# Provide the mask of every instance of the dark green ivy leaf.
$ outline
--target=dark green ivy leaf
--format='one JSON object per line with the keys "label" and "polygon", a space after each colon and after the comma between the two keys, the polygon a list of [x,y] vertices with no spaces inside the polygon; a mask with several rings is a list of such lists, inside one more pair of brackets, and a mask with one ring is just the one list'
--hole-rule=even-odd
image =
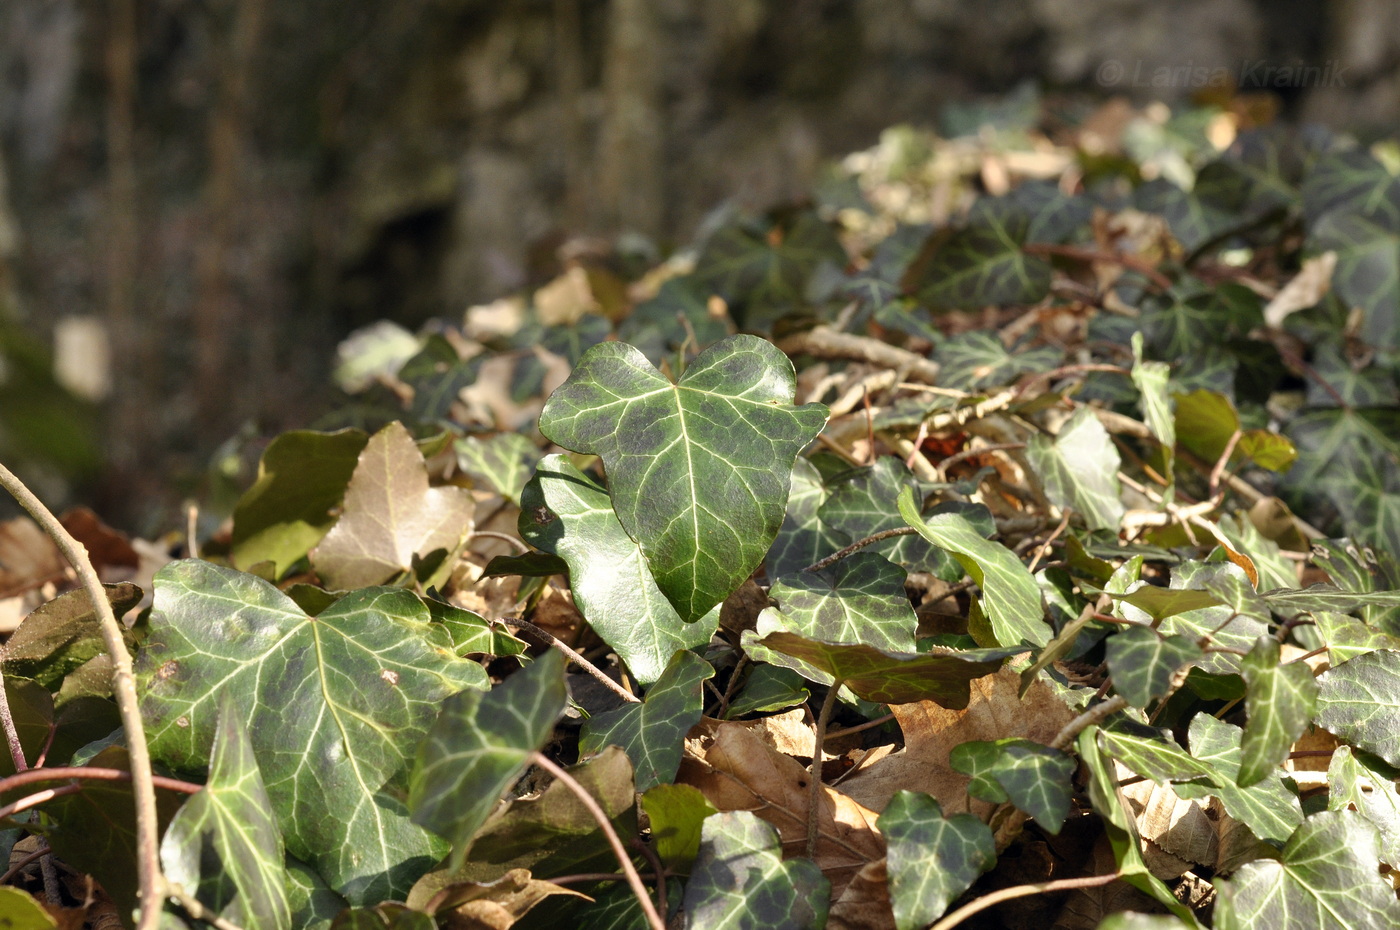
{"label": "dark green ivy leaf", "polygon": [[167,878],[183,887],[213,913],[239,926],[289,930],[291,921],[283,843],[245,726],[234,708],[232,693],[223,691],[213,740],[208,778],[203,789],[186,801],[169,825],[161,841],[161,863]]}
{"label": "dark green ivy leaf", "polygon": [[1132,625],[1109,637],[1106,643],[1106,658],[1115,689],[1134,707],[1144,708],[1154,699],[1165,695],[1175,674],[1183,665],[1200,657],[1202,650],[1193,639],[1182,635],[1165,636],[1148,626]]}
{"label": "dark green ivy leaf", "polygon": [[704,821],[700,849],[683,899],[687,930],[819,930],[825,925],[829,903],[830,884],[813,862],[805,859],[782,860],[778,832],[749,811],[736,811],[712,815]]}
{"label": "dark green ivy leaf", "polygon": [[1015,204],[999,199],[980,199],[974,204],[964,228],[935,235],[930,241],[931,252],[920,258],[917,266],[922,284],[917,299],[935,309],[974,309],[990,305],[1004,306],[1036,303],[1048,293],[1052,268],[1046,260],[1021,250],[1031,225],[1028,215]]}
{"label": "dark green ivy leaf", "polygon": [[607,467],[614,509],[624,529],[640,546],[658,586],[686,622],[698,621],[756,570],[782,523],[793,460],[824,426],[827,411],[819,404],[792,406],[796,384],[792,364],[774,344],[743,334],[722,340],[698,356],[675,385],[670,382],[633,347],[607,342],[590,349],[567,380],[551,397],[541,415],[540,428],[550,439],[573,451],[598,454]]}
{"label": "dark green ivy leaf", "polygon": [[968,791],[974,797],[995,803],[1010,802],[1033,818],[1049,833],[1058,834],[1068,812],[1073,789],[1070,779],[1078,764],[1063,752],[1027,739],[1011,738],[992,741],[971,741],[960,744],[951,751],[948,761],[952,768],[970,776]]}
{"label": "dark green ivy leaf", "polygon": [[978,876],[997,864],[992,831],[974,815],[963,813],[945,817],[937,800],[925,794],[901,790],[896,792],[878,819],[877,826],[886,838],[888,881],[897,930],[916,930],[929,924],[944,914],[950,902],[971,886]]}
{"label": "dark green ivy leaf", "polygon": [[[921,500],[928,486],[915,481],[907,466],[898,457],[882,456],[870,467],[852,471],[828,483],[826,501],[818,509],[819,524],[830,529],[842,540],[820,554],[828,555],[847,544],[870,535],[903,526],[896,503],[902,488],[911,486],[917,489]],[[892,537],[868,547],[868,551],[879,553],[910,571],[931,573],[945,580],[957,580],[962,570],[946,553],[917,535]]]}
{"label": "dark green ivy leaf", "polygon": [[1241,673],[1247,685],[1246,705],[1248,716],[1241,743],[1242,759],[1237,784],[1245,789],[1263,780],[1287,759],[1290,749],[1312,722],[1319,689],[1308,664],[1297,661],[1280,665],[1280,644],[1276,638],[1266,635],[1261,637],[1241,663]]}
{"label": "dark green ivy leaf", "polygon": [[472,436],[457,439],[454,444],[459,468],[507,500],[519,505],[521,490],[540,457],[539,451],[529,439],[517,433],[500,433],[485,439]]}
{"label": "dark green ivy leaf", "polygon": [[409,782],[408,803],[415,823],[426,826],[453,843],[448,868],[460,868],[468,846],[505,791],[527,767],[534,753],[544,746],[567,702],[561,657],[553,649],[487,693],[474,690],[462,691],[448,698],[419,748]]}
{"label": "dark green ivy leaf", "polygon": [[819,512],[829,495],[820,473],[809,459],[800,457],[794,462],[784,520],[765,559],[768,578],[775,578],[797,571],[836,551],[851,540],[849,534],[839,532],[819,518]]}
{"label": "dark green ivy leaf", "polygon": [[647,691],[643,702],[626,704],[618,709],[595,716],[585,722],[580,738],[580,754],[593,755],[609,744],[623,748],[633,763],[637,791],[642,792],[673,780],[681,762],[684,736],[701,719],[703,706],[702,682],[714,676],[713,667],[693,653],[678,650],[657,680]]}

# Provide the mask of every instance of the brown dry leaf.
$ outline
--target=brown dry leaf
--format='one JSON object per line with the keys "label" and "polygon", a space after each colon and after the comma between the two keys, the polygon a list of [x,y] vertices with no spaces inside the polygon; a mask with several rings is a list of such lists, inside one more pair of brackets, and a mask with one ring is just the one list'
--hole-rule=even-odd
{"label": "brown dry leaf", "polygon": [[413,568],[415,559],[441,549],[455,551],[471,528],[474,504],[469,490],[453,487],[431,488],[423,457],[406,428],[396,421],[372,436],[361,454],[344,496],[343,515],[310,555],[313,566],[329,588],[340,590],[377,585]]}
{"label": "brown dry leaf", "polygon": [[[1153,876],[1165,880],[1175,879],[1198,865],[1215,865],[1219,851],[1219,839],[1215,822],[1206,812],[1207,803],[1179,798],[1170,785],[1160,786],[1150,781],[1143,781],[1123,787],[1122,793],[1135,813],[1135,823],[1143,841],[1143,856]],[[1127,771],[1119,767],[1118,771],[1122,776]]]}
{"label": "brown dry leaf", "polygon": [[868,864],[859,871],[836,900],[831,904],[826,930],[895,930],[895,922],[889,892],[886,860],[882,859]]}
{"label": "brown dry leaf", "polygon": [[[803,705],[782,713],[750,721],[727,721],[728,725],[745,728],[755,734],[771,748],[783,754],[797,758],[810,760],[815,742],[814,722],[808,709]],[[824,752],[824,758],[836,758],[828,752]]]}
{"label": "brown dry leaf", "polygon": [[477,557],[469,553],[455,567],[451,585],[453,591],[451,598],[452,603],[492,621],[499,621],[502,617],[513,615],[520,601],[519,590],[522,577],[513,575],[482,578],[483,566],[471,560]]}
{"label": "brown dry leaf", "polygon": [[521,868],[511,870],[494,882],[462,882],[438,888],[422,883],[414,888],[409,901],[410,906],[428,910],[443,930],[506,930],[547,896],[566,895],[592,900],[577,891],[545,881],[532,878],[530,870]]}
{"label": "brown dry leaf", "polygon": [[1338,257],[1336,252],[1329,251],[1303,261],[1302,269],[1278,292],[1264,309],[1264,319],[1267,326],[1278,329],[1290,314],[1315,306],[1329,292]]}
{"label": "brown dry leaf", "polygon": [[58,549],[37,524],[26,516],[0,522],[0,598],[10,597],[30,591],[50,581],[58,581],[64,577],[67,564]]}
{"label": "brown dry leaf", "polygon": [[[86,548],[96,570],[107,581],[105,569],[134,570],[140,565],[140,556],[126,535],[108,526],[89,508],[78,507],[66,511],[59,520],[64,528]],[[130,571],[121,571],[122,580],[129,576]]]}
{"label": "brown dry leaf", "polygon": [[1018,700],[1019,674],[1008,666],[996,673],[971,682],[969,706],[963,710],[951,710],[926,702],[890,706],[904,734],[905,748],[884,758],[843,783],[842,791],[864,807],[881,812],[895,792],[902,789],[928,793],[938,800],[946,815],[968,810],[967,777],[951,768],[948,762],[950,750],[964,742],[1020,737],[1048,744],[1075,715],[1047,685],[1037,679],[1022,700]]}
{"label": "brown dry leaf", "polygon": [[[690,732],[677,782],[698,788],[718,811],[749,810],[775,827],[780,835],[785,856],[806,855],[808,802],[810,797],[810,774],[798,761],[773,749],[758,732],[741,724],[705,718]],[[876,814],[837,791],[823,787],[816,862],[832,883],[832,896],[837,899],[858,870],[885,855],[885,841],[875,826]]]}

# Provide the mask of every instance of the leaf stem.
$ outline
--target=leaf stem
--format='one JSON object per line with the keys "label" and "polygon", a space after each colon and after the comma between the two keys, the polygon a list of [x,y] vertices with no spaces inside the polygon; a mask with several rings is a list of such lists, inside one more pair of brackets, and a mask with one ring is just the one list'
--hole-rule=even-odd
{"label": "leaf stem", "polygon": [[631,888],[646,916],[652,930],[666,930],[665,922],[658,912],[618,836],[606,814],[591,795],[568,773],[541,753],[536,751],[532,761],[562,783],[573,792],[593,817],[606,837],[615,854]]}
{"label": "leaf stem", "polygon": [[529,546],[525,544],[522,540],[508,534],[499,532],[482,530],[471,533],[469,537],[469,541],[477,538],[483,538],[499,540],[509,544],[522,554],[527,553],[531,551]]}
{"label": "leaf stem", "polygon": [[184,890],[180,885],[173,883],[167,883],[167,894],[175,900],[177,904],[196,920],[210,924],[218,930],[243,930],[240,926],[223,918],[208,908],[196,898]]}
{"label": "leaf stem", "polygon": [[16,772],[24,772],[28,767],[24,752],[14,722],[8,700],[3,671],[3,665],[0,661],[0,723],[3,727],[9,750]]}
{"label": "leaf stem", "polygon": [[[79,766],[60,766],[48,768],[32,768],[0,780],[0,795],[28,784],[47,781],[55,781],[73,778],[98,781],[129,781],[133,779],[133,773],[121,769],[101,767]],[[205,786],[154,774],[151,778],[154,787],[189,794],[199,793]]]}
{"label": "leaf stem", "polygon": [[565,644],[551,633],[534,624],[519,618],[503,617],[502,622],[513,625],[529,633],[559,651],[572,662],[627,702],[641,703],[640,699],[615,682],[583,656]]}
{"label": "leaf stem", "polygon": [[948,930],[974,914],[1003,902],[1033,895],[1094,887],[1110,884],[1121,877],[1121,873],[1116,872],[1105,875],[1092,876],[1060,880],[1002,888],[979,898],[958,909],[930,926],[928,930]]}
{"label": "leaf stem", "polygon": [[113,664],[112,687],[123,725],[129,755],[136,813],[136,854],[140,893],[140,916],[137,930],[154,930],[160,921],[166,883],[159,860],[159,828],[151,763],[135,688],[132,661],[124,640],[122,629],[84,547],[66,531],[49,509],[8,469],[0,464],[0,483],[45,531],[75,569],[98,615],[105,646]]}
{"label": "leaf stem", "polygon": [[1128,706],[1128,700],[1121,695],[1116,695],[1102,703],[1090,708],[1067,724],[1049,745],[1053,749],[1064,750],[1073,742],[1082,731]]}
{"label": "leaf stem", "polygon": [[882,531],[857,541],[830,555],[802,569],[801,572],[818,572],[861,549],[887,539],[899,536],[915,534],[919,531],[912,527],[899,527]]}
{"label": "leaf stem", "polygon": [[843,680],[837,679],[832,684],[823,702],[818,716],[810,775],[810,791],[807,824],[807,857],[815,859],[819,834],[823,747],[830,721]]}

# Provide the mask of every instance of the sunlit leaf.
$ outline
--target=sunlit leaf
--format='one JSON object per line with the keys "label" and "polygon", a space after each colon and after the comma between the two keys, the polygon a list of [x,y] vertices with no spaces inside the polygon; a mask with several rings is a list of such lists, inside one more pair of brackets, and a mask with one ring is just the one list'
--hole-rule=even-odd
{"label": "sunlit leaf", "polygon": [[1240,729],[1206,714],[1198,714],[1192,719],[1189,732],[1191,754],[1196,760],[1212,769],[1217,783],[1214,787],[1191,784],[1178,784],[1175,789],[1182,798],[1198,798],[1210,795],[1218,796],[1230,816],[1242,822],[1259,838],[1277,845],[1282,844],[1303,820],[1302,810],[1296,795],[1284,785],[1281,771],[1270,772],[1262,781],[1243,789],[1237,785],[1242,758]]}
{"label": "sunlit leaf", "polygon": [[699,852],[683,899],[687,930],[816,930],[824,926],[828,908],[829,882],[810,859],[781,859],[779,837],[775,829],[746,810],[715,814],[704,821]]}
{"label": "sunlit leaf", "polygon": [[1121,458],[1109,435],[1090,408],[1084,406],[1064,425],[1053,441],[1041,435],[1034,436],[1027,448],[1027,455],[1045,488],[1046,493],[1055,504],[1080,516],[1090,530],[1116,528],[1124,512],[1117,473],[1121,464]]}
{"label": "sunlit leaf", "polygon": [[454,447],[461,470],[481,481],[492,490],[506,499],[519,504],[521,491],[540,457],[539,451],[527,437],[517,433],[500,433],[485,439],[470,436],[455,440]]}
{"label": "sunlit leaf", "polygon": [[1286,759],[1292,746],[1311,723],[1319,690],[1310,668],[1303,662],[1280,663],[1280,643],[1273,636],[1262,636],[1241,663],[1241,671],[1247,686],[1246,705],[1248,716],[1241,743],[1242,759],[1237,783],[1242,787],[1248,787],[1262,780]]}
{"label": "sunlit leaf", "polygon": [[[55,687],[71,672],[105,651],[100,622],[86,591],[81,589],[67,592],[37,607],[26,616],[0,649],[6,675],[32,679],[45,687]],[[120,617],[139,603],[142,597],[141,589],[130,583],[103,586],[115,614]]]}
{"label": "sunlit leaf", "polygon": [[657,785],[646,791],[641,798],[641,805],[647,814],[651,829],[651,838],[658,855],[669,868],[685,871],[689,869],[698,854],[703,821],[716,812],[705,797],[698,789],[688,785]]}
{"label": "sunlit leaf", "polygon": [[1318,678],[1317,723],[1346,743],[1375,754],[1393,766],[1400,766],[1400,651],[1383,650],[1363,654],[1325,672]]}
{"label": "sunlit leaf", "polygon": [[896,792],[877,822],[888,844],[887,863],[891,901],[897,930],[915,930],[931,923],[945,912],[948,905],[997,862],[991,829],[971,814],[944,815],[938,802],[928,795],[902,790]]}
{"label": "sunlit leaf", "polygon": [[696,621],[738,587],[760,564],[782,522],[793,460],[825,424],[826,409],[817,403],[794,407],[795,377],[791,362],[772,344],[752,336],[734,336],[712,346],[695,359],[677,384],[672,384],[635,349],[618,343],[604,343],[589,350],[565,383],[551,397],[540,417],[540,429],[552,440],[573,451],[598,454],[606,464],[614,510],[627,533],[639,544],[658,586],[686,622]]}
{"label": "sunlit leaf", "polygon": [[1183,665],[1200,657],[1202,649],[1191,639],[1184,636],[1166,636],[1147,626],[1131,625],[1106,640],[1106,658],[1115,689],[1135,707],[1144,708],[1153,700],[1166,695],[1173,677]]}
{"label": "sunlit leaf", "polygon": [[658,588],[639,546],[621,527],[607,492],[576,469],[563,455],[545,456],[523,492],[519,531],[523,539],[546,552],[562,557],[569,566],[573,599],[593,629],[623,659],[632,675],[644,685],[656,681],[675,652],[706,644],[718,623],[717,613],[687,625]]}

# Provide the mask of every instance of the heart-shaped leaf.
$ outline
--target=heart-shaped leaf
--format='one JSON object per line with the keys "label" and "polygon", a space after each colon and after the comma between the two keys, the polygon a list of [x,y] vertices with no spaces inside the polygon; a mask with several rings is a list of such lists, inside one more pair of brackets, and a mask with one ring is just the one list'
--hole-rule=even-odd
{"label": "heart-shaped leaf", "polygon": [[1348,746],[1342,745],[1334,751],[1328,770],[1328,810],[1355,809],[1370,821],[1380,835],[1380,860],[1392,867],[1400,860],[1400,792],[1390,774],[1384,771],[1384,767],[1361,759]]}
{"label": "heart-shaped leaf", "polygon": [[916,930],[931,923],[943,914],[950,903],[997,862],[991,829],[971,814],[944,815],[938,802],[926,794],[901,790],[896,792],[876,823],[886,839],[889,891],[897,930]]}
{"label": "heart-shaped leaf", "polygon": [[179,884],[214,913],[239,926],[266,926],[278,930],[291,927],[283,841],[243,722],[234,708],[232,694],[223,692],[218,722],[214,733],[208,778],[202,791],[187,800],[170,823],[161,841],[161,862],[167,878]]}
{"label": "heart-shaped leaf", "polygon": [[1382,650],[1361,655],[1323,673],[1318,680],[1317,723],[1346,743],[1375,754],[1393,766],[1400,765],[1400,651]]}
{"label": "heart-shaped leaf", "polygon": [[615,710],[592,717],[585,723],[580,738],[580,753],[590,756],[609,744],[619,746],[626,751],[634,766],[637,790],[641,792],[673,780],[681,762],[684,736],[701,718],[703,701],[702,682],[714,676],[714,671],[708,663],[691,652],[679,651],[672,659],[640,704],[627,704]]}
{"label": "heart-shaped leaf", "polygon": [[413,569],[415,560],[439,549],[454,551],[470,529],[474,506],[469,490],[454,487],[430,488],[423,457],[407,430],[396,421],[374,435],[362,451],[345,494],[342,517],[311,554],[312,564],[330,588],[345,590],[379,584]]}
{"label": "heart-shaped leaf", "polygon": [[540,456],[539,451],[527,437],[517,433],[500,433],[485,439],[471,436],[458,439],[454,444],[459,468],[504,498],[518,505],[521,491]]}
{"label": "heart-shaped leaf", "polygon": [[950,752],[949,761],[952,768],[971,777],[968,790],[974,797],[994,803],[1010,802],[1031,816],[1049,833],[1058,834],[1068,812],[1073,789],[1070,779],[1078,764],[1065,753],[1034,741],[1020,738],[1011,738],[992,741],[968,741],[957,746]]}
{"label": "heart-shaped leaf", "polygon": [[136,676],[153,759],[176,769],[197,770],[207,765],[221,693],[229,691],[239,707],[289,851],[308,862],[353,903],[403,893],[440,853],[440,844],[410,821],[401,801],[385,786],[403,779],[414,745],[426,733],[441,700],[463,688],[485,688],[486,676],[480,665],[454,657],[447,630],[432,621],[424,602],[403,589],[371,588],[348,593],[312,619],[285,594],[261,579],[199,560],[167,564],[155,577],[150,633],[137,660]]}
{"label": "heart-shaped leaf", "polygon": [[448,698],[419,748],[409,783],[408,803],[415,823],[426,826],[453,843],[448,868],[460,869],[470,842],[507,789],[525,769],[534,753],[544,745],[567,702],[561,655],[552,650],[487,693],[473,690],[462,691]]}
{"label": "heart-shaped leaf", "polygon": [[949,551],[981,589],[981,605],[991,625],[997,644],[1007,646],[1026,644],[1043,647],[1050,639],[1051,629],[1044,621],[1044,609],[1035,579],[1011,550],[985,538],[961,515],[954,513],[935,514],[926,519],[921,517],[911,488],[906,485],[898,500],[898,509],[905,522],[931,543]]}
{"label": "heart-shaped leaf", "polygon": [[1181,666],[1200,657],[1202,650],[1192,639],[1184,636],[1164,636],[1149,626],[1131,625],[1108,638],[1106,644],[1106,658],[1115,689],[1135,707],[1145,708],[1150,701],[1167,694],[1172,678]]}
{"label": "heart-shaped leaf", "polygon": [[1262,636],[1241,663],[1241,673],[1247,685],[1246,705],[1248,716],[1241,743],[1242,759],[1237,783],[1242,787],[1248,787],[1261,781],[1287,759],[1290,749],[1312,722],[1319,688],[1310,668],[1303,662],[1280,663],[1280,643],[1273,636]]}
{"label": "heart-shaped leaf", "polygon": [[1192,784],[1178,784],[1175,791],[1183,798],[1199,798],[1211,795],[1218,796],[1230,816],[1244,823],[1259,838],[1278,845],[1284,843],[1303,820],[1302,810],[1296,795],[1285,786],[1280,771],[1272,772],[1263,780],[1245,789],[1237,785],[1242,758],[1240,729],[1206,714],[1197,714],[1188,730],[1192,758],[1212,769],[1216,787]]}
{"label": "heart-shaped leaf", "polygon": [[546,405],[539,426],[549,439],[573,451],[600,455],[608,471],[613,507],[624,529],[639,544],[659,588],[687,623],[699,619],[740,585],[760,564],[783,520],[791,470],[796,455],[817,435],[826,420],[825,408],[817,403],[794,407],[795,377],[791,362],[770,342],[744,335],[727,338],[702,352],[674,385],[632,347],[612,342],[592,347]]}
{"label": "heart-shaped leaf", "polygon": [[708,642],[718,623],[717,611],[696,623],[685,624],[657,586],[641,550],[619,522],[607,492],[583,474],[562,455],[545,456],[523,492],[519,531],[523,539],[544,551],[563,558],[568,565],[573,599],[595,632],[620,656],[635,679],[645,685],[657,680],[676,651],[690,650]]}
{"label": "heart-shaped leaf", "polygon": [[830,884],[811,860],[800,859],[782,860],[778,831],[747,810],[715,814],[704,821],[699,852],[686,888],[683,905],[686,915],[685,930],[709,930],[720,927],[739,930],[819,930],[826,922]]}
{"label": "heart-shaped leaf", "polygon": [[1124,512],[1117,473],[1121,465],[1121,458],[1111,439],[1090,407],[1081,408],[1062,428],[1053,441],[1041,435],[1034,436],[1027,448],[1027,456],[1039,475],[1048,496],[1059,507],[1072,510],[1083,519],[1089,529],[1116,529]]}
{"label": "heart-shaped leaf", "polygon": [[851,540],[848,535],[838,532],[819,518],[819,511],[828,498],[828,491],[817,468],[807,458],[799,458],[794,462],[784,520],[765,559],[767,575],[774,578],[797,571],[836,551]]}
{"label": "heart-shaped leaf", "polygon": [[967,227],[931,239],[931,255],[920,262],[921,279],[927,282],[918,293],[920,301],[936,309],[971,309],[991,305],[1029,304],[1041,300],[1049,290],[1052,267],[1046,260],[1022,251],[1030,225],[1030,218],[1013,203],[981,198],[970,212]]}

